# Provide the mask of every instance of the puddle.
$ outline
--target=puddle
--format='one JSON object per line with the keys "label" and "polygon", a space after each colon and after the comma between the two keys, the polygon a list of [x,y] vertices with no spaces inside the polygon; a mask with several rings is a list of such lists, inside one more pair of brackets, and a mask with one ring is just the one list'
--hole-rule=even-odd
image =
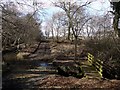
{"label": "puddle", "polygon": [[41,63],[40,64],[41,67],[46,67],[51,66],[47,63],[43,62]]}

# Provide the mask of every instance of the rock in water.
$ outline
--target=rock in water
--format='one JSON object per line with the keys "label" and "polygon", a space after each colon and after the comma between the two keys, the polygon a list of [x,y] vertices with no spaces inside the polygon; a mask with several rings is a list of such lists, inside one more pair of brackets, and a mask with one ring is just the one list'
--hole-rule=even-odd
{"label": "rock in water", "polygon": [[59,76],[60,75],[68,77],[69,75],[70,74],[63,69],[64,68],[58,67],[57,68]]}
{"label": "rock in water", "polygon": [[79,65],[73,63],[69,65],[70,64],[66,65],[65,64],[65,63],[60,64],[60,62],[56,61],[54,61],[53,64],[53,66],[55,66],[57,70],[59,75],[66,76],[66,77],[71,76],[78,78],[80,78],[84,77],[84,73],[82,69]]}

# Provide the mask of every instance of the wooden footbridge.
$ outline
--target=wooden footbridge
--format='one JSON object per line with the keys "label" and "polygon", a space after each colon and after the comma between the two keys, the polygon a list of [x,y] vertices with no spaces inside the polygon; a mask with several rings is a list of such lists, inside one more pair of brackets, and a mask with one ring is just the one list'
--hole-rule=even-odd
{"label": "wooden footbridge", "polygon": [[92,54],[88,53],[88,56],[86,61],[83,61],[81,66],[85,73],[85,76],[88,78],[99,78],[97,79],[103,78],[102,73],[102,68],[103,62],[98,59],[95,58]]}

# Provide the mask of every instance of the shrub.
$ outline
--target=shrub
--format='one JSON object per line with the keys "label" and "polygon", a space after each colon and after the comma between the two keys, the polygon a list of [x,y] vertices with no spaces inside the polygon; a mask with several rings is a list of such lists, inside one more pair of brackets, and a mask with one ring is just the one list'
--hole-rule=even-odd
{"label": "shrub", "polygon": [[88,50],[88,52],[92,53],[95,57],[103,61],[104,62],[103,65],[106,70],[106,71],[110,71],[110,74],[114,73],[114,77],[119,78],[120,78],[120,41],[119,43],[120,39],[119,38],[103,37],[105,38],[97,39],[98,38],[87,40],[85,43],[85,44]]}

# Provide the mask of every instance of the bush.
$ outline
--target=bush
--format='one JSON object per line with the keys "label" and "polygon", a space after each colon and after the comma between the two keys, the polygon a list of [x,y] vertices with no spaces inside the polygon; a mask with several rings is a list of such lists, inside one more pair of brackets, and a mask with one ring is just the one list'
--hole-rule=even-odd
{"label": "bush", "polygon": [[104,62],[103,65],[106,70],[106,71],[110,71],[110,74],[114,73],[114,77],[120,78],[120,41],[119,43],[120,39],[119,38],[103,37],[105,38],[97,39],[98,38],[87,40],[85,43],[85,44],[88,50],[88,52],[92,53],[95,57],[103,61]]}

